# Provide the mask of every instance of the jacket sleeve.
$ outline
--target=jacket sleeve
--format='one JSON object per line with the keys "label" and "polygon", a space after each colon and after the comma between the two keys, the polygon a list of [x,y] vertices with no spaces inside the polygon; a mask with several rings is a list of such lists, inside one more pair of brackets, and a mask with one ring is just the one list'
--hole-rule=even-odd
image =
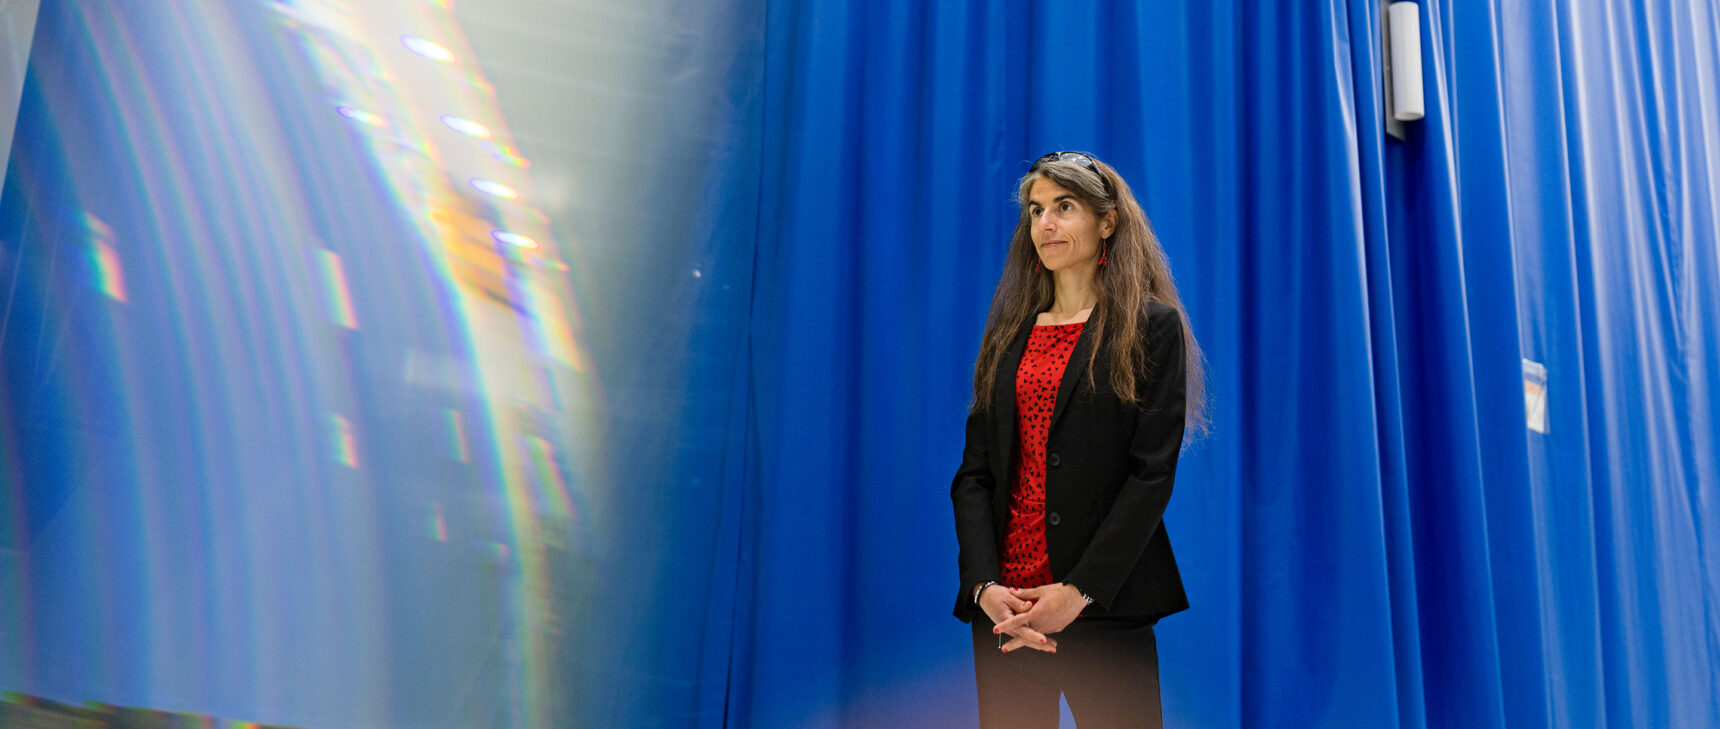
{"label": "jacket sleeve", "polygon": [[1138,562],[1150,538],[1158,530],[1171,493],[1185,426],[1185,348],[1180,316],[1174,309],[1164,308],[1149,318],[1147,343],[1150,371],[1144,381],[1130,453],[1130,472],[1111,507],[1076,565],[1065,577],[1065,581],[1078,587],[1102,609],[1109,609],[1112,600]]}
{"label": "jacket sleeve", "polygon": [[973,588],[985,581],[1001,581],[992,499],[996,480],[990,469],[986,445],[990,431],[988,418],[976,411],[967,417],[965,442],[961,464],[953,479],[951,490],[959,552],[958,560],[961,584],[954,608],[954,615],[965,622],[971,622],[978,614],[971,597]]}

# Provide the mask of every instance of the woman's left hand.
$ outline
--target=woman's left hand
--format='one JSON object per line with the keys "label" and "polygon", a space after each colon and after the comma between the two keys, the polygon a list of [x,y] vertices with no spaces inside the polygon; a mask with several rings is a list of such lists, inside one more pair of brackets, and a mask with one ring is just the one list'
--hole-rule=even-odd
{"label": "woman's left hand", "polygon": [[1027,611],[1021,612],[997,625],[1000,631],[1007,633],[1025,624],[1042,634],[1049,635],[1059,632],[1069,625],[1088,604],[1075,587],[1064,583],[1055,583],[1038,587],[1025,589],[1011,589],[1012,594],[1019,599],[1029,601],[1033,604]]}

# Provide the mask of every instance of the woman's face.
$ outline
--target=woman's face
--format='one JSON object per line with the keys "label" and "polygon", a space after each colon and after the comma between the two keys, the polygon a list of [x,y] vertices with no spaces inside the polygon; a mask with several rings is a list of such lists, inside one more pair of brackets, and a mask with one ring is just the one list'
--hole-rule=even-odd
{"label": "woman's face", "polygon": [[1096,266],[1103,242],[1114,231],[1115,211],[1110,211],[1101,217],[1073,193],[1046,177],[1039,177],[1030,187],[1028,207],[1032,241],[1045,268],[1054,271],[1083,266]]}

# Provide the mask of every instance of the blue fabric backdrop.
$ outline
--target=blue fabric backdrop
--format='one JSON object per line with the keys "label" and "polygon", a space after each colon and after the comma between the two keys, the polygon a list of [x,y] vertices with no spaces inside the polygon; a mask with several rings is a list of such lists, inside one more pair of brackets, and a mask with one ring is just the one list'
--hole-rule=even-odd
{"label": "blue fabric backdrop", "polygon": [[[1424,2],[1421,9],[1427,112],[1400,143],[1382,133],[1378,6],[1370,2],[1207,4],[912,2],[769,4],[760,205],[751,318],[748,475],[724,484],[744,504],[735,634],[708,637],[731,651],[725,717],[740,726],[951,726],[974,721],[966,629],[946,615],[956,573],[946,485],[957,460],[972,362],[1013,217],[1012,182],[1040,152],[1070,148],[1096,151],[1135,185],[1171,256],[1195,331],[1210,358],[1215,433],[1188,447],[1170,510],[1194,608],[1159,625],[1166,714],[1170,726],[1720,726],[1720,515],[1716,494],[1720,193],[1720,17],[1713,3]],[[1523,358],[1548,367],[1550,433],[1527,431],[1521,386]]]}

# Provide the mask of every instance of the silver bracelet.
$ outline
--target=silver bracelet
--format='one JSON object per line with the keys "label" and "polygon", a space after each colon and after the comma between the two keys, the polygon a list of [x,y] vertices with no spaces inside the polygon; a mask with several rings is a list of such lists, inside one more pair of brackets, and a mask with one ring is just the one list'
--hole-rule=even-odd
{"label": "silver bracelet", "polygon": [[977,586],[972,597],[972,602],[977,608],[979,597],[983,594],[983,590],[990,586],[999,584],[995,581],[987,581]]}

